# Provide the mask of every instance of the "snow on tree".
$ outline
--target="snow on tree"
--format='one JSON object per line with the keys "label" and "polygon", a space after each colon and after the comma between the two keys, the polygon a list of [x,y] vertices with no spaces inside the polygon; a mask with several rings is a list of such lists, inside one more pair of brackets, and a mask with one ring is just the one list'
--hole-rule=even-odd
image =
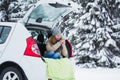
{"label": "snow on tree", "polygon": [[18,0],[4,0],[0,1],[0,16],[1,14],[0,21],[4,22],[2,21],[17,21],[17,19],[22,18],[26,12],[30,7],[30,3],[24,2],[18,2]]}
{"label": "snow on tree", "polygon": [[[118,0],[74,0],[75,2],[79,1],[81,2],[77,2],[82,6],[78,8],[78,10],[73,11],[63,18],[63,21],[59,22],[59,26],[64,33],[64,34],[73,44],[75,51],[77,62],[78,65],[83,64],[85,65],[81,67],[88,67],[88,68],[93,66],[94,67],[100,66],[101,67],[111,67],[109,68],[118,67],[120,64],[120,41],[119,43],[120,38],[120,34],[119,30],[120,26],[119,27],[120,21],[120,14],[119,16],[120,8],[120,1]],[[114,26],[114,25],[118,25],[119,26]]]}

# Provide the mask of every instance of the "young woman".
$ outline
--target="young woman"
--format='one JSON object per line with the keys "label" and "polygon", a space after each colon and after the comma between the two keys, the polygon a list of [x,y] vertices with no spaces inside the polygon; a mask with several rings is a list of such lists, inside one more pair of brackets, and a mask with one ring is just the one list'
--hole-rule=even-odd
{"label": "young woman", "polygon": [[62,37],[60,30],[58,28],[54,28],[52,31],[52,35],[53,34],[48,40],[46,44],[47,53],[44,54],[44,57],[49,58],[58,59],[62,57],[66,57],[67,55],[67,49],[65,43],[65,41]]}

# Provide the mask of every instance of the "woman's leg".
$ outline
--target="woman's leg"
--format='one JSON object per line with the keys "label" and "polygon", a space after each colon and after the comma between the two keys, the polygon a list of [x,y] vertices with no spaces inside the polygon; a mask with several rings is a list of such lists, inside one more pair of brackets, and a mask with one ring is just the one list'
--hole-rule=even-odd
{"label": "woman's leg", "polygon": [[52,51],[50,51],[44,54],[45,59],[46,58],[52,58],[55,53]]}
{"label": "woman's leg", "polygon": [[54,53],[53,58],[56,59],[60,59],[61,55],[59,52],[55,52],[57,53]]}
{"label": "woman's leg", "polygon": [[60,59],[61,55],[61,54],[57,52],[55,53],[52,51],[50,51],[44,54],[45,59],[46,58],[51,58],[56,59]]}

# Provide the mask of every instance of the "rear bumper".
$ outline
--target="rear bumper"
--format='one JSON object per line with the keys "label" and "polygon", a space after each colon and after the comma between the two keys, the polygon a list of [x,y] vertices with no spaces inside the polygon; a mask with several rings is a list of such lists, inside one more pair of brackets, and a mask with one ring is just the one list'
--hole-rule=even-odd
{"label": "rear bumper", "polygon": [[28,79],[29,80],[48,80],[46,72],[46,64],[43,62],[41,58],[26,56],[25,56],[21,59],[20,63],[21,67],[23,70],[25,74]]}

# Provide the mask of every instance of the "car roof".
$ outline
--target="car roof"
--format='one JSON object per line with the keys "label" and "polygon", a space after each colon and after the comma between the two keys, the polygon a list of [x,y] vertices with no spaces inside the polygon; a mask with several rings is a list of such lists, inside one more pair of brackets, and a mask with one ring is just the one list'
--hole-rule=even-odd
{"label": "car roof", "polygon": [[0,22],[0,25],[7,26],[15,27],[16,23],[17,22]]}

